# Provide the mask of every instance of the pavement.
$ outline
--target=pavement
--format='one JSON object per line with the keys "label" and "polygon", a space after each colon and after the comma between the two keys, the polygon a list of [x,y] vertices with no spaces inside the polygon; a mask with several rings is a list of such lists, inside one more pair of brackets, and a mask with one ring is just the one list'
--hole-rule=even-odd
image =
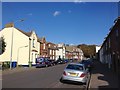
{"label": "pavement", "polygon": [[91,79],[89,84],[89,88],[91,89],[95,88],[95,89],[99,90],[107,88],[112,89],[110,88],[117,89],[119,88],[118,81],[118,75],[111,70],[104,64],[103,64],[96,60],[95,62],[94,60],[94,67],[91,72]]}
{"label": "pavement", "polygon": [[10,74],[18,72],[26,71],[31,70],[36,68],[34,67],[17,67],[15,68],[2,70],[2,74],[7,75],[5,74]]}

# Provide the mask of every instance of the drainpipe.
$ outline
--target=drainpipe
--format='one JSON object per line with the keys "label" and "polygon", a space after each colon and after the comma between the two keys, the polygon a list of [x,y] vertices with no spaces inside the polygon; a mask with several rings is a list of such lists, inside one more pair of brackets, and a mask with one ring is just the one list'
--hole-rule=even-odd
{"label": "drainpipe", "polygon": [[31,66],[30,60],[31,61],[30,59],[31,49],[31,38],[29,38],[29,62],[28,63],[30,68]]}

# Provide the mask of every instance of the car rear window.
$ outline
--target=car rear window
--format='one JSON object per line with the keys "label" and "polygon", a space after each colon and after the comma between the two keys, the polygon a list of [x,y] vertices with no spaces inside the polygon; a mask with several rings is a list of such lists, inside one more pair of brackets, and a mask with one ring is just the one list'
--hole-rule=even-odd
{"label": "car rear window", "polygon": [[37,62],[43,62],[44,59],[42,58],[37,58]]}
{"label": "car rear window", "polygon": [[83,66],[79,65],[70,64],[65,68],[68,69],[79,70],[83,70]]}

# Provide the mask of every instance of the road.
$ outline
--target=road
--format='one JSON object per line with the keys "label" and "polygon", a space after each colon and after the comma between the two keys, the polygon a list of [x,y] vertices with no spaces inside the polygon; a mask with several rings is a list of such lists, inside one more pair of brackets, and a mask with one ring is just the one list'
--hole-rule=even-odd
{"label": "road", "polygon": [[61,83],[60,80],[61,76],[66,65],[67,64],[62,64],[60,65],[56,65],[51,67],[43,68],[35,68],[30,70],[26,70],[19,72],[10,73],[6,74],[3,73],[3,81],[2,83],[3,87],[1,88],[83,88],[83,89],[86,87],[80,84],[68,83]]}

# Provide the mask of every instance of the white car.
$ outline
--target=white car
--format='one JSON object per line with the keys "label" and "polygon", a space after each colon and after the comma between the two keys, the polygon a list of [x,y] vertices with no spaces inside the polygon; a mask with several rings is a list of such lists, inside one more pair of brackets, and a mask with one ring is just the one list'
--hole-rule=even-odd
{"label": "white car", "polygon": [[86,84],[88,80],[89,76],[89,73],[87,68],[85,68],[84,64],[75,63],[71,63],[69,64],[68,64],[66,68],[64,70],[63,74],[61,78],[62,81],[65,80],[75,81],[80,82],[84,84]]}

